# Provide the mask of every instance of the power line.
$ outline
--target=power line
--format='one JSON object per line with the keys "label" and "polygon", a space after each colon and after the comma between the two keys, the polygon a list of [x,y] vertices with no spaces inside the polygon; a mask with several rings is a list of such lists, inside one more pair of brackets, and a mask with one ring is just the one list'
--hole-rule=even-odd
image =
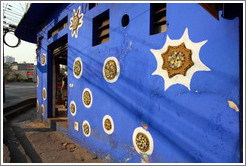
{"label": "power line", "polygon": [[4,19],[8,19],[6,18],[11,19],[18,21],[18,22],[22,19],[18,19],[12,16],[4,16]]}
{"label": "power line", "polygon": [[18,23],[19,22],[8,18],[7,19],[6,21],[8,22],[5,22],[9,24],[9,22],[15,23],[17,26]]}
{"label": "power line", "polygon": [[11,19],[15,20],[19,22],[21,19],[22,18],[17,18],[17,17],[10,15],[8,15],[4,14],[3,20],[7,19]]}
{"label": "power line", "polygon": [[16,12],[18,14],[23,14],[25,12],[20,12],[13,8],[9,8],[8,6],[7,10]]}
{"label": "power line", "polygon": [[[16,12],[13,12],[9,10],[5,10],[3,11],[7,12],[20,16],[24,15]],[[7,9],[9,9],[8,7]]]}
{"label": "power line", "polygon": [[18,8],[17,8],[14,6],[8,5],[11,7],[21,12],[24,12],[22,11]]}
{"label": "power line", "polygon": [[8,16],[10,16],[20,19],[23,17],[21,16],[15,15],[10,13],[6,13],[3,15]]}
{"label": "power line", "polygon": [[15,21],[16,21],[18,24],[20,20],[14,19],[16,18],[5,17],[5,18],[10,20]]}
{"label": "power line", "polygon": [[19,4],[21,7],[23,11],[24,13],[25,11],[25,10],[20,2]]}

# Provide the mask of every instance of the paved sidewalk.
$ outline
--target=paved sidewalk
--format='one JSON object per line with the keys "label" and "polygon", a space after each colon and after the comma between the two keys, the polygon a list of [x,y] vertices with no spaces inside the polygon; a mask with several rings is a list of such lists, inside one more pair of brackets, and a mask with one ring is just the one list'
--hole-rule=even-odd
{"label": "paved sidewalk", "polygon": [[[104,162],[84,149],[67,138],[56,131],[53,130],[46,124],[42,122],[37,119],[37,114],[35,107],[22,113],[16,117],[9,120],[4,119],[3,126],[3,162],[6,163],[73,163],[99,163]],[[3,109],[9,107],[31,98],[36,98],[36,83],[8,83],[5,90],[6,96],[6,101],[3,105]]]}
{"label": "paved sidewalk", "polygon": [[[36,109],[34,108],[13,119],[6,124],[4,124],[4,142],[8,147],[9,152],[4,149],[4,154],[10,153],[10,163],[20,163],[99,163],[104,162],[95,156],[94,156],[87,151],[64,136],[53,130],[42,122],[36,119]],[[9,156],[5,155],[4,161],[8,161],[8,157]]]}

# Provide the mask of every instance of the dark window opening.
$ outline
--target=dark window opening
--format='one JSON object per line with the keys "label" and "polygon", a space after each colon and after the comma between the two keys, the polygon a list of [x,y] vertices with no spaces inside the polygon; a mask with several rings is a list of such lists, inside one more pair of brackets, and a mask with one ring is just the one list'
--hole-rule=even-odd
{"label": "dark window opening", "polygon": [[100,3],[89,3],[89,10],[90,10],[94,7],[98,5]]}
{"label": "dark window opening", "polygon": [[153,35],[159,33],[165,32],[167,27],[166,22],[166,3],[151,3],[150,6],[150,35]]}
{"label": "dark window opening", "polygon": [[219,20],[219,11],[222,10],[223,6],[223,3],[199,3],[199,5],[200,5],[206,10],[214,17],[218,20]]}
{"label": "dark window opening", "polygon": [[129,24],[129,17],[126,13],[122,18],[122,26],[125,27]]}
{"label": "dark window opening", "polygon": [[93,46],[101,44],[109,41],[109,10],[106,11],[94,18],[93,19]]}
{"label": "dark window opening", "polygon": [[59,22],[51,29],[48,31],[48,38],[52,37],[58,33],[59,32],[66,27],[67,27],[67,16],[64,18]]}

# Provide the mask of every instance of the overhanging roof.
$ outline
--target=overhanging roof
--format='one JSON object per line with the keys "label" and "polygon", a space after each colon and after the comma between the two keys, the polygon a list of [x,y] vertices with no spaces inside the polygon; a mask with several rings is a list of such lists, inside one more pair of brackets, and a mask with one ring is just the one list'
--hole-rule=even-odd
{"label": "overhanging roof", "polygon": [[32,3],[30,7],[21,20],[17,27],[16,32],[15,30],[15,35],[19,38],[25,41],[33,43],[36,43],[37,37],[37,33],[45,24],[48,18],[62,6],[68,4],[60,3]]}

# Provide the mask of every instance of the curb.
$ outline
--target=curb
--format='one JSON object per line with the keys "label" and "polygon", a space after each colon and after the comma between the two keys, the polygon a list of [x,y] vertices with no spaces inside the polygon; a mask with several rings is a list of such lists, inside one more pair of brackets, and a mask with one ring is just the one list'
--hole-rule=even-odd
{"label": "curb", "polygon": [[27,99],[18,103],[14,104],[4,108],[3,111],[3,121],[6,122],[10,119],[15,117],[16,116],[17,116],[25,111],[29,110],[31,108],[35,107],[36,103],[36,98],[31,98]]}

